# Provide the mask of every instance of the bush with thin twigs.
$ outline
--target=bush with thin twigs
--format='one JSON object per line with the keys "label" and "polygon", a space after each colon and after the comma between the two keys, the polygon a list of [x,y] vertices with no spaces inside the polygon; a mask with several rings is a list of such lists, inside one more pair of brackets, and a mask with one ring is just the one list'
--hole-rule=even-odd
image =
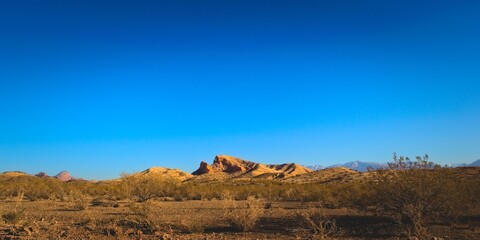
{"label": "bush with thin twigs", "polygon": [[468,193],[468,183],[464,182],[451,174],[451,169],[439,167],[428,161],[428,154],[423,157],[417,157],[416,163],[405,157],[398,157],[394,155],[394,161],[390,164],[388,169],[376,171],[373,180],[369,183],[371,187],[371,192],[366,192],[364,196],[364,204],[371,207],[378,213],[393,217],[399,225],[407,237],[427,237],[430,235],[426,227],[428,220],[435,219],[442,219],[447,220],[460,212],[459,206],[466,210],[473,201]]}
{"label": "bush with thin twigs", "polygon": [[224,215],[229,223],[236,228],[242,231],[249,231],[253,229],[260,218],[264,215],[265,209],[265,201],[262,199],[258,199],[249,195],[246,200],[242,201],[236,201],[231,199],[227,199],[222,201],[224,205],[223,209]]}
{"label": "bush with thin twigs", "polygon": [[165,216],[162,215],[155,211],[156,206],[152,202],[148,201],[149,202],[132,203],[128,205],[128,206],[135,216],[131,221],[139,231],[140,230],[145,233],[152,234],[157,234],[161,232],[166,232],[170,227]]}
{"label": "bush with thin twigs", "polygon": [[187,218],[181,220],[181,228],[185,231],[189,233],[203,233],[205,230],[206,224],[205,226],[205,221],[206,221],[210,220],[205,216],[195,217],[196,216],[191,216]]}
{"label": "bush with thin twigs", "polygon": [[120,204],[116,201],[103,197],[95,197],[91,202],[91,206],[98,207],[113,207],[115,208],[120,206]]}
{"label": "bush with thin twigs", "polygon": [[299,237],[310,239],[330,239],[331,237],[339,232],[339,228],[337,227],[335,219],[325,214],[324,209],[320,208],[315,208],[311,207],[297,212],[297,213],[301,220],[302,227],[295,232],[300,235]]}
{"label": "bush with thin twigs", "polygon": [[23,218],[25,209],[20,209],[19,206],[20,202],[23,200],[24,196],[25,193],[23,191],[19,191],[17,196],[14,198],[15,204],[15,206],[13,210],[8,212],[6,212],[1,215],[2,219],[8,224],[13,224],[14,226],[20,222]]}
{"label": "bush with thin twigs", "polygon": [[7,212],[3,214],[2,213],[2,218],[6,223],[16,225],[14,224],[18,224],[22,219],[24,215],[24,209],[15,209],[12,211]]}
{"label": "bush with thin twigs", "polygon": [[175,197],[175,191],[178,186],[179,182],[172,179],[168,179],[160,176],[136,175],[128,175],[124,174],[122,177],[122,185],[129,198],[136,200],[140,202],[144,202],[150,199],[156,198]]}

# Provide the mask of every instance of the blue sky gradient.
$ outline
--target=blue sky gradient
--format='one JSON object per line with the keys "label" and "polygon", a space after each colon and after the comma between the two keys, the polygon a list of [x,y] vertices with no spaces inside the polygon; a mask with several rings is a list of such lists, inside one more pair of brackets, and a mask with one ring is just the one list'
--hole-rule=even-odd
{"label": "blue sky gradient", "polygon": [[66,169],[76,176],[93,179],[115,178],[121,172],[139,171],[152,166],[167,166],[193,172],[201,160],[211,161],[216,154],[229,154],[254,161],[272,163],[291,162],[326,165],[358,160],[383,162],[390,160],[392,152],[412,156],[428,153],[435,162],[470,162],[480,158],[480,14],[480,1],[248,1],[6,1],[0,2],[0,171],[19,170],[31,173],[45,171],[51,175]]}

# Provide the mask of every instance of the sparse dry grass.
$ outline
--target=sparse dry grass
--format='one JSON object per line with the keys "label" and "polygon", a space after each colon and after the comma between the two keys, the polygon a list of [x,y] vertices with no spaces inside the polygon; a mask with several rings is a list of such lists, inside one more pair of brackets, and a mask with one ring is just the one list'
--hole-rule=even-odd
{"label": "sparse dry grass", "polygon": [[[10,222],[5,222],[0,229],[0,239],[9,236],[29,236],[35,239],[149,239],[160,239],[164,237],[174,239],[239,239],[293,239],[297,237],[301,239],[344,239],[363,239],[362,234],[380,239],[388,239],[395,236],[402,237],[394,232],[384,232],[384,228],[394,230],[396,226],[393,221],[389,226],[385,226],[385,220],[381,217],[347,209],[327,209],[319,207],[320,203],[304,204],[300,202],[277,202],[269,209],[261,209],[261,215],[249,215],[244,213],[249,211],[247,206],[254,206],[252,210],[259,210],[261,206],[243,201],[228,201],[222,200],[200,201],[164,202],[152,200],[140,203],[121,202],[119,207],[90,206],[82,211],[73,211],[74,202],[64,202],[48,200],[40,201],[23,201],[18,204],[18,208],[23,210],[23,214],[15,226]],[[475,227],[480,227],[480,221],[458,223],[456,228],[435,225],[436,231],[444,236],[455,236],[470,239],[475,239]],[[15,207],[16,203],[11,201],[2,201],[0,205],[0,212],[4,213]],[[225,215],[225,205],[231,206],[227,213],[235,213],[240,215]],[[241,228],[244,221],[246,228]],[[468,228],[462,227],[468,223]],[[430,229],[432,225],[426,225]]]}
{"label": "sparse dry grass", "polygon": [[127,175],[120,181],[102,182],[90,182],[84,181],[62,182],[51,179],[23,176],[0,180],[0,214],[2,218],[0,226],[0,238],[19,236],[41,239],[76,239],[80,238],[125,239],[139,238],[146,239],[172,238],[177,239],[217,238],[292,239],[296,237],[308,239],[316,238],[323,239],[332,238],[361,239],[368,235],[377,238],[425,237],[446,236],[470,239],[480,238],[480,171],[476,169],[440,169],[431,170],[425,169],[394,171],[388,170],[368,173],[368,177],[350,181],[340,181],[299,183],[274,180],[256,179],[206,183],[180,182],[147,176],[133,178]]}

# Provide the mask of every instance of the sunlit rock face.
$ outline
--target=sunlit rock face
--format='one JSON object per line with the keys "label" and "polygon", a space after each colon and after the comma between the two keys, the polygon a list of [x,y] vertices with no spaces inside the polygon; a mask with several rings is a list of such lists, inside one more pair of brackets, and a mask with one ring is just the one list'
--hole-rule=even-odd
{"label": "sunlit rock face", "polygon": [[68,171],[63,171],[54,176],[56,178],[60,180],[61,181],[69,181],[74,179]]}
{"label": "sunlit rock face", "polygon": [[267,175],[271,177],[278,178],[285,178],[293,176],[300,174],[311,172],[312,170],[308,168],[298,165],[294,163],[276,164],[265,164],[253,162],[230,156],[222,155],[217,155],[211,165],[207,163],[202,161],[199,168],[191,174],[197,175],[221,173],[225,173],[238,175],[240,177],[258,177],[263,175],[265,176]]}

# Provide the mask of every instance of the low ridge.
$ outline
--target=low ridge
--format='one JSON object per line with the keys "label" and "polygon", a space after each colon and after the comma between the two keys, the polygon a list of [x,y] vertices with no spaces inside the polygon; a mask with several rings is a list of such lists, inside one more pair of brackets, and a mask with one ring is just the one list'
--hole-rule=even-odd
{"label": "low ridge", "polygon": [[7,171],[0,174],[0,176],[5,177],[14,177],[25,176],[29,176],[29,174],[19,171]]}
{"label": "low ridge", "polygon": [[350,182],[354,180],[366,177],[370,173],[366,172],[361,172],[344,167],[335,167],[333,168],[329,168],[316,171],[296,176],[288,179],[287,182],[298,183],[318,183],[323,184],[333,182]]}
{"label": "low ridge", "polygon": [[173,169],[162,167],[152,167],[136,174],[143,175],[155,175],[163,177],[181,181],[184,181],[194,176],[186,172],[184,172],[178,169]]}

